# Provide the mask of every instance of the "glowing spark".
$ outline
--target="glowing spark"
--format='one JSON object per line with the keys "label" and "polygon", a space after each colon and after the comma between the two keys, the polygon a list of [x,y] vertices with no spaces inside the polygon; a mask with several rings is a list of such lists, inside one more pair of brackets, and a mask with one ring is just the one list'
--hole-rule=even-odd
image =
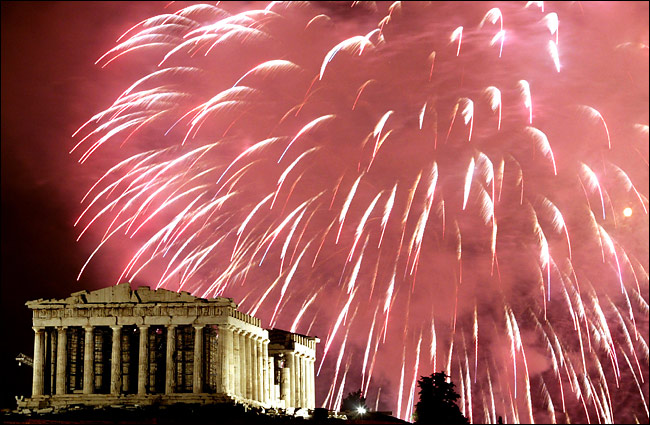
{"label": "glowing spark", "polygon": [[546,156],[550,157],[551,161],[553,165],[554,175],[557,175],[557,171],[556,166],[554,155],[547,137],[543,132],[538,129],[534,127],[526,127],[527,132],[532,136],[538,147],[542,153]]}
{"label": "glowing spark", "polygon": [[450,38],[450,42],[454,42],[457,38],[458,40],[458,46],[456,56],[459,56],[462,40],[463,25],[458,27],[452,33]]}
{"label": "glowing spark", "polygon": [[591,117],[598,118],[602,123],[604,127],[607,136],[608,144],[608,148],[611,149],[611,141],[609,131],[606,123],[604,119],[600,113],[595,109],[589,106],[583,105],[580,107],[587,112]]}
{"label": "glowing spark", "polygon": [[463,210],[465,210],[470,190],[472,179],[474,172],[475,163],[474,158],[471,158],[470,163],[467,170],[465,178],[464,192],[463,205]]}
{"label": "glowing spark", "polygon": [[561,68],[560,63],[559,56],[558,47],[556,43],[552,41],[549,41],[548,46],[548,51],[554,63],[556,69],[559,74]]}
{"label": "glowing spark", "polygon": [[297,139],[302,135],[312,129],[316,128],[322,124],[322,123],[335,118],[335,115],[324,115],[312,121],[303,127],[290,142],[285,149],[279,158],[277,162],[280,163],[280,162],[288,150]]}
{"label": "glowing spark", "polygon": [[541,21],[547,26],[552,36],[554,33],[556,37],[555,42],[557,46],[559,43],[559,19],[557,13],[553,12],[546,15]]}
{"label": "glowing spark", "polygon": [[340,50],[346,50],[351,49],[358,48],[361,52],[366,45],[374,46],[366,37],[362,36],[355,36],[341,42],[334,47],[326,54],[320,69],[319,80],[323,80],[322,79],[327,66],[332,60]]}
{"label": "glowing spark", "polygon": [[531,94],[530,87],[529,83],[525,80],[521,80],[518,82],[524,101],[524,105],[529,111],[529,124],[532,124],[532,114],[533,116],[532,107],[532,99]]}

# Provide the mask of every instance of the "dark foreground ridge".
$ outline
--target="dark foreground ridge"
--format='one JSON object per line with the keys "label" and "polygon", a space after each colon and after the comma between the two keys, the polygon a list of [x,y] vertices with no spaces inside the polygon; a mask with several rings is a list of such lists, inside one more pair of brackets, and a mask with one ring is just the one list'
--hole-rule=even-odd
{"label": "dark foreground ridge", "polygon": [[281,411],[245,408],[243,405],[231,404],[203,405],[178,404],[170,406],[156,406],[101,408],[72,408],[68,410],[55,412],[33,412],[29,414],[13,412],[3,413],[2,423],[6,424],[189,424],[210,425],[221,424],[235,425],[254,424],[305,424],[409,424],[397,418],[377,412],[369,412],[363,417],[347,419],[344,415],[332,417],[326,409],[315,409],[312,415],[308,417],[286,415]]}

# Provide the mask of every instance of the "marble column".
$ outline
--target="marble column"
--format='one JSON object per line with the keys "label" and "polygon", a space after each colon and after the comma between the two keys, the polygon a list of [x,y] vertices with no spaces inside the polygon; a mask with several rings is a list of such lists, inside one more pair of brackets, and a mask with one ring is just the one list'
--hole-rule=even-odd
{"label": "marble column", "polygon": [[304,362],[305,368],[305,399],[306,407],[312,409],[310,400],[311,394],[311,388],[310,379],[311,377],[309,371],[310,358],[309,357],[305,357],[305,364]]}
{"label": "marble column", "polygon": [[254,398],[253,395],[253,380],[254,366],[252,344],[253,343],[251,334],[247,332],[245,335],[245,341],[246,353],[244,367],[246,374],[246,398],[250,400]]}
{"label": "marble column", "polygon": [[231,327],[219,325],[219,336],[218,345],[219,355],[221,362],[220,375],[221,389],[217,391],[226,394],[233,394],[233,388],[232,363],[233,351],[233,333]]}
{"label": "marble column", "polygon": [[233,327],[233,362],[232,366],[233,390],[234,394],[241,397],[241,387],[240,360],[241,354],[240,345],[239,330]]}
{"label": "marble column", "polygon": [[247,397],[247,371],[246,362],[247,358],[246,343],[247,338],[244,331],[240,331],[239,336],[240,355],[239,358],[239,367],[240,377],[239,375],[240,383],[240,395],[243,399]]}
{"label": "marble column", "polygon": [[44,354],[45,348],[44,327],[32,327],[35,333],[34,346],[33,373],[32,396],[42,395],[44,388]]}
{"label": "marble column", "polygon": [[261,341],[262,363],[262,372],[263,376],[264,388],[262,396],[262,401],[265,403],[269,403],[270,399],[270,392],[272,381],[268,378],[271,376],[270,371],[268,353],[268,340],[265,339]]}
{"label": "marble column", "polygon": [[84,352],[84,360],[83,383],[83,394],[92,394],[94,387],[94,328],[91,326],[84,327],[85,331]]}
{"label": "marble column", "polygon": [[263,402],[263,397],[265,385],[264,367],[263,361],[262,350],[262,344],[261,339],[259,336],[256,340],[256,353],[257,357],[256,366],[257,364],[256,371],[257,369],[256,379],[258,387],[257,398],[258,401]]}
{"label": "marble column", "polygon": [[176,325],[168,325],[166,331],[167,331],[166,342],[166,364],[165,387],[165,394],[170,394],[174,392],[176,374],[175,373],[175,341]]}
{"label": "marble column", "polygon": [[307,395],[308,393],[307,388],[306,363],[306,358],[301,355],[300,358],[300,364],[301,386],[301,406],[305,408],[307,407]]}
{"label": "marble column", "polygon": [[305,357],[304,362],[304,373],[305,379],[304,377],[305,385],[305,407],[310,408],[311,408],[310,399],[311,387],[310,383],[309,366],[309,361],[310,361],[308,357]]}
{"label": "marble column", "polygon": [[56,371],[56,389],[55,391],[57,395],[66,394],[66,374],[67,352],[67,328],[63,327],[58,327],[57,344]]}
{"label": "marble column", "polygon": [[111,370],[110,393],[113,395],[119,395],[121,391],[121,334],[122,326],[111,326],[112,334],[111,359]]}
{"label": "marble column", "polygon": [[296,388],[295,369],[296,361],[295,356],[293,352],[289,352],[287,355],[287,364],[289,371],[289,407],[297,407]]}
{"label": "marble column", "polygon": [[273,357],[268,357],[268,373],[269,393],[269,397],[268,401],[273,404],[280,399],[280,385],[278,384],[276,389],[275,378],[275,363]]}
{"label": "marble column", "polygon": [[150,325],[138,325],[139,333],[138,378],[138,395],[145,395],[147,392],[147,386],[149,370],[148,342],[149,338],[148,331]]}
{"label": "marble column", "polygon": [[252,358],[252,362],[251,366],[252,374],[253,394],[252,398],[257,401],[261,401],[260,393],[261,387],[261,379],[260,381],[261,369],[259,364],[260,356],[258,346],[258,337],[254,335],[251,336]]}
{"label": "marble column", "polygon": [[303,391],[302,384],[301,365],[302,357],[296,353],[294,362],[295,366],[295,375],[294,375],[296,383],[295,401],[296,407],[303,407],[302,402],[302,395]]}
{"label": "marble column", "polygon": [[[49,372],[49,376],[43,378],[48,379],[49,387],[49,395],[55,395],[56,375],[56,368],[57,348],[58,340],[55,328],[50,328],[45,334],[46,348],[48,345],[48,339],[49,341],[49,364],[50,368]],[[46,359],[48,358],[46,355]]]}
{"label": "marble column", "polygon": [[288,355],[285,355],[284,363],[284,367],[280,371],[281,376],[280,387],[280,399],[285,401],[285,408],[290,407],[291,399],[291,376],[290,374],[291,372],[288,366],[289,362]]}
{"label": "marble column", "polygon": [[[223,388],[221,374],[221,369],[222,359],[221,352],[222,338],[217,325],[210,325],[211,330],[210,343],[209,349],[210,353],[209,360],[204,358],[205,370],[209,372],[209,377],[204,375],[204,381],[210,380],[210,393],[223,393]],[[216,352],[213,351],[212,347],[213,341],[216,342]],[[213,372],[215,376],[212,376]]]}
{"label": "marble column", "polygon": [[194,347],[193,370],[193,393],[202,393],[203,391],[203,325],[194,325]]}
{"label": "marble column", "polygon": [[253,341],[254,363],[255,368],[254,375],[255,390],[254,393],[255,400],[262,402],[263,383],[262,378],[262,374],[261,353],[259,337],[256,335]]}
{"label": "marble column", "polygon": [[308,364],[309,386],[309,396],[310,394],[309,404],[311,409],[315,409],[315,371],[314,366],[315,358],[310,358]]}

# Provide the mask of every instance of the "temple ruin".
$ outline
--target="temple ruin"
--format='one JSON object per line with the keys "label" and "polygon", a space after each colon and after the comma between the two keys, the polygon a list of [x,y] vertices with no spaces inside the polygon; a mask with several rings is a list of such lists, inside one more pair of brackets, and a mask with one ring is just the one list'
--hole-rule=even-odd
{"label": "temple ruin", "polygon": [[152,290],[144,285],[133,291],[128,282],[115,286],[90,292],[81,290],[64,299],[36,300],[25,303],[33,311],[34,349],[32,397],[19,401],[19,408],[63,408],[71,406],[105,406],[168,405],[176,403],[192,403],[209,404],[229,401],[255,407],[293,409],[315,407],[314,363],[318,338],[305,336],[276,329],[263,329],[259,319],[237,310],[237,305],[229,298],[202,299],[185,292],[179,293],[163,289]]}

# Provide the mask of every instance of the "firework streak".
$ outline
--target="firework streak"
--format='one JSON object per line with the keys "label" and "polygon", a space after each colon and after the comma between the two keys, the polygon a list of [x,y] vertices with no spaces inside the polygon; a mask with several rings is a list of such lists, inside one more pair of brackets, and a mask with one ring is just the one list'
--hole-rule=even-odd
{"label": "firework streak", "polygon": [[[444,369],[461,395],[460,408],[473,422],[569,422],[648,422],[648,102],[648,47],[619,35],[641,39],[648,26],[617,32],[606,11],[631,5],[514,3],[351,3],[320,4],[272,2],[262,10],[244,10],[244,4],[169,6],[161,14],[133,25],[97,63],[102,67],[119,65],[145,68],[139,78],[77,131],[72,155],[93,168],[112,160],[83,199],[77,225],[82,236],[98,240],[90,259],[112,261],[102,252],[129,254],[115,275],[116,282],[133,279],[172,290],[185,290],[202,297],[229,296],[268,325],[320,336],[317,394],[324,408],[340,409],[343,394],[361,388],[370,403],[409,420],[417,400],[417,377]],[[623,207],[632,208],[633,216],[623,217]]]}

